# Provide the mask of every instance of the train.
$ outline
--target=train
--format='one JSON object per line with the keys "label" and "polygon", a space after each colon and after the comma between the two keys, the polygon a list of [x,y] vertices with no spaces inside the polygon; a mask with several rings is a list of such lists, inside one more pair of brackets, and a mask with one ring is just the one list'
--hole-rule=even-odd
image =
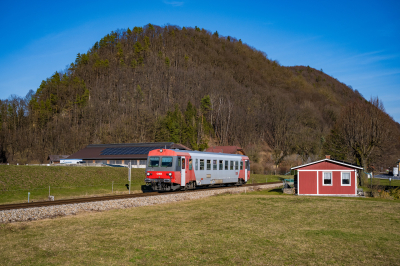
{"label": "train", "polygon": [[241,185],[247,183],[250,178],[250,162],[248,156],[237,154],[229,154],[208,152],[166,149],[156,149],[149,152],[147,161],[145,182],[147,186],[151,186],[152,190],[157,191],[170,191],[194,189],[197,187],[207,187],[221,185]]}

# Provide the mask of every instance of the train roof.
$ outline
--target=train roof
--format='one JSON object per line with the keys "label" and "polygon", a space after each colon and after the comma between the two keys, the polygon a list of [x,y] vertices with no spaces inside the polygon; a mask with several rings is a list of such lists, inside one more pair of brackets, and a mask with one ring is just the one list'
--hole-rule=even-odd
{"label": "train roof", "polygon": [[173,149],[166,149],[168,150],[178,152],[188,153],[192,155],[196,155],[201,156],[201,155],[208,156],[225,156],[242,157],[247,157],[249,156],[239,154],[221,153],[210,152],[198,151],[187,150]]}

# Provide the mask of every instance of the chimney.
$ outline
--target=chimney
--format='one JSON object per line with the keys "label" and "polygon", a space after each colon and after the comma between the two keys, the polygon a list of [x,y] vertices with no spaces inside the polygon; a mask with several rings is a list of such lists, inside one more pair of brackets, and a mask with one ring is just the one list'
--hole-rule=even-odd
{"label": "chimney", "polygon": [[326,159],[331,159],[331,156],[330,155],[326,155]]}

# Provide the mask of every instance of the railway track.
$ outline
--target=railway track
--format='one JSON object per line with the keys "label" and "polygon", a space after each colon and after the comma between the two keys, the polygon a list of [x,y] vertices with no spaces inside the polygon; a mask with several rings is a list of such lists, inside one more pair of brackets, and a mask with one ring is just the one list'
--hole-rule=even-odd
{"label": "railway track", "polygon": [[[131,194],[115,195],[96,197],[79,198],[71,199],[67,199],[51,201],[47,201],[26,203],[8,204],[4,205],[0,205],[0,211],[6,210],[19,209],[39,207],[50,206],[62,205],[67,204],[73,204],[91,202],[113,200],[120,199],[145,197],[161,195],[166,193],[171,194],[186,193],[190,193],[200,191],[205,189],[210,190],[222,189],[227,188],[231,188],[228,186],[220,186],[222,187],[206,188],[200,188],[192,190],[183,191],[165,192],[155,192],[139,193]],[[280,182],[271,182],[269,183],[262,183],[250,184],[242,185],[242,187],[252,187],[261,185],[282,183]]]}

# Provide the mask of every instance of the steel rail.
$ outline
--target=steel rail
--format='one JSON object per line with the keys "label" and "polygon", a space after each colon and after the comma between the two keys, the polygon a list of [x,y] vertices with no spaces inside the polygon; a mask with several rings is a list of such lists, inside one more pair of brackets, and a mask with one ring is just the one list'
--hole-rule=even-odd
{"label": "steel rail", "polygon": [[[203,190],[212,190],[228,188],[232,188],[234,186],[219,186],[221,187],[198,188],[191,190],[182,191],[164,192],[151,192],[130,194],[112,195],[106,196],[92,197],[82,198],[66,199],[51,201],[45,201],[26,203],[20,203],[12,204],[0,205],[0,211],[6,210],[19,209],[39,207],[52,206],[68,204],[74,204],[91,202],[100,201],[115,200],[120,199],[135,198],[152,196],[156,196],[166,194],[173,194],[186,193],[197,192]],[[247,184],[237,187],[249,187],[263,185],[282,183],[283,182],[271,182],[269,183],[265,183]]]}

